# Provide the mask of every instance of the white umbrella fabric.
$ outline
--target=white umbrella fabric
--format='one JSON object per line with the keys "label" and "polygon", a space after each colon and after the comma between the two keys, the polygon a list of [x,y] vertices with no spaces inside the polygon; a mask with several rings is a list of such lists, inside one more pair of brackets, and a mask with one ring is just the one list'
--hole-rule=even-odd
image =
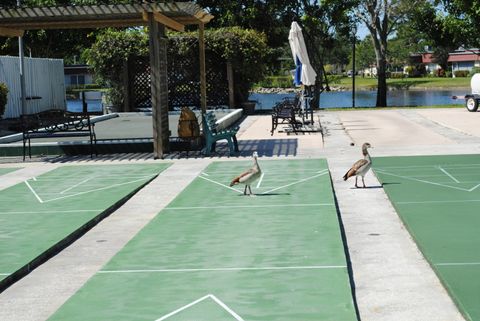
{"label": "white umbrella fabric", "polygon": [[294,60],[297,66],[300,67],[297,60],[299,60],[301,64],[301,75],[300,80],[303,85],[310,86],[315,84],[316,75],[317,75],[310,63],[301,27],[295,21],[291,23],[291,28],[289,34],[289,42]]}

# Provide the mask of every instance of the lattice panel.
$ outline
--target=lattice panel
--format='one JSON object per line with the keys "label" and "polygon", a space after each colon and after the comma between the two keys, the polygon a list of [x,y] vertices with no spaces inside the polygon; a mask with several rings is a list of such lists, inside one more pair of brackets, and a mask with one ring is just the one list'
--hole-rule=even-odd
{"label": "lattice panel", "polygon": [[222,63],[217,65],[210,65],[210,68],[207,68],[207,106],[228,106],[229,102],[229,90],[227,74],[227,70],[226,63]]}
{"label": "lattice panel", "polygon": [[184,106],[196,107],[200,107],[200,89],[199,68],[200,70],[198,59],[179,59],[170,55],[168,62],[168,78],[169,100],[169,109],[173,109],[180,108]]}
{"label": "lattice panel", "polygon": [[131,105],[134,109],[141,108],[146,108],[151,107],[151,80],[149,59],[146,57],[137,57],[129,61],[129,69],[130,81],[129,88],[131,95]]}
{"label": "lattice panel", "polygon": [[[172,44],[169,45],[168,60],[168,88],[169,110],[174,110],[186,106],[196,108],[200,108],[200,71],[198,53],[198,40],[193,40],[182,55],[173,51],[178,49]],[[151,107],[150,68],[148,57],[130,57],[129,62],[129,79],[128,79],[130,98],[130,105],[134,109]],[[228,82],[227,75],[226,62],[219,61],[216,57],[209,56],[207,52],[207,68],[206,72],[207,84],[207,106],[228,106],[229,100]]]}

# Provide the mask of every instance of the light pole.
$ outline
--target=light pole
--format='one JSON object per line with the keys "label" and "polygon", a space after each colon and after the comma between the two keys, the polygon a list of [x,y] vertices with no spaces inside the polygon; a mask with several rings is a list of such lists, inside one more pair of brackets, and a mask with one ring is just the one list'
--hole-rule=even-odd
{"label": "light pole", "polygon": [[[25,85],[24,64],[24,53],[23,42],[23,38],[21,35],[19,38],[18,36],[19,52],[19,68],[20,78],[21,100],[21,105],[22,115],[26,115],[26,92]],[[21,7],[21,0],[17,0],[17,7]]]}
{"label": "light pole", "polygon": [[353,35],[352,40],[352,108],[355,108],[355,77],[356,73],[355,62],[355,53],[356,35],[357,29],[356,25],[353,25],[352,31]]}

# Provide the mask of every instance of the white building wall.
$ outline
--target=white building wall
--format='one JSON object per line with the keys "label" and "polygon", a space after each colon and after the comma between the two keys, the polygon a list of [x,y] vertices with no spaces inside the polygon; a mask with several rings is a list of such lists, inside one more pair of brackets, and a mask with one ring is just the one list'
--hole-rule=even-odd
{"label": "white building wall", "polygon": [[[24,67],[26,94],[27,97],[42,97],[39,99],[31,99],[27,100],[26,105],[27,114],[35,113],[50,109],[57,109],[66,110],[65,88],[64,77],[63,59],[25,58]],[[21,94],[19,70],[19,57],[0,56],[0,82],[6,83],[9,90],[8,99],[4,118],[15,118],[20,116],[22,112],[21,101]]]}

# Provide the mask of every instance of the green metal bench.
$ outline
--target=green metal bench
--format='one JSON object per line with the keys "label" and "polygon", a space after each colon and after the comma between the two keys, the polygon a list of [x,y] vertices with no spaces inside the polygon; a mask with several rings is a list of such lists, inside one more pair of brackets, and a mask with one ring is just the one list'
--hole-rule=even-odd
{"label": "green metal bench", "polygon": [[217,120],[215,114],[211,111],[210,111],[202,115],[202,120],[203,132],[205,139],[206,144],[204,150],[204,154],[209,157],[215,150],[217,140],[227,140],[229,148],[230,155],[234,155],[234,153],[239,151],[236,135],[240,127],[234,126],[226,129],[217,130]]}

